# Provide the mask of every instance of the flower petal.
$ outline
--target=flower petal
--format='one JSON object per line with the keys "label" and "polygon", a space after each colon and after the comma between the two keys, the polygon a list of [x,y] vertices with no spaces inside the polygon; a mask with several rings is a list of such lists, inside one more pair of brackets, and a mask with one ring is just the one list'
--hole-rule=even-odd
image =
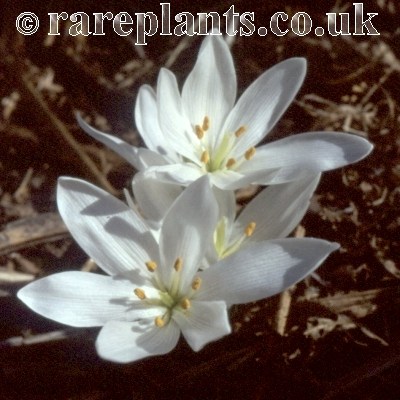
{"label": "flower petal", "polygon": [[142,171],[150,167],[154,166],[158,166],[167,165],[169,162],[164,156],[160,154],[146,148],[138,148],[137,150],[137,154],[140,160],[139,171]]}
{"label": "flower petal", "polygon": [[236,201],[235,193],[233,191],[223,190],[214,187],[213,192],[216,198],[218,204],[219,212],[219,220],[223,217],[227,219],[229,228],[233,225],[235,219],[237,206]]}
{"label": "flower petal", "polygon": [[183,87],[182,94],[182,102],[185,112],[193,127],[197,124],[201,126],[205,116],[209,117],[210,123],[210,127],[206,134],[215,137],[220,130],[225,119],[232,107],[236,98],[236,75],[232,57],[228,46],[220,36],[210,35],[204,39],[202,44],[194,67],[188,76]]}
{"label": "flower petal", "polygon": [[187,186],[201,177],[205,174],[201,169],[193,164],[169,164],[171,165],[159,166],[151,167],[144,171],[144,177],[161,181],[161,182],[175,184],[183,186]]}
{"label": "flower petal", "polygon": [[287,182],[299,179],[325,171],[341,167],[358,161],[367,156],[371,151],[373,147],[371,143],[365,139],[355,135],[336,132],[310,132],[299,134],[273,142],[267,144],[258,148],[254,157],[250,160],[242,164],[239,171],[243,173],[253,173],[274,168],[279,168],[278,172],[274,175],[272,179],[268,175],[267,179],[261,179],[256,182],[260,184],[274,184]]}
{"label": "flower petal", "polygon": [[216,171],[211,173],[207,173],[196,165],[187,163],[185,164],[174,164],[150,167],[143,172],[144,176],[151,179],[158,180],[162,182],[175,184],[183,186],[187,186],[201,177],[205,175],[209,177],[211,184],[222,190],[235,190],[256,182],[267,179],[272,180],[279,170],[279,168],[267,170],[246,171],[243,173],[230,170],[228,171]]}
{"label": "flower petal", "polygon": [[[218,170],[209,174],[211,183],[218,188],[222,190],[234,190],[242,187],[249,183],[250,183],[245,175],[232,170]],[[243,185],[244,181],[246,183]]]}
{"label": "flower petal", "polygon": [[150,356],[166,354],[175,348],[180,336],[180,331],[176,324],[172,321],[161,328],[156,327],[153,320],[145,320],[137,322],[132,322],[110,321],[102,328],[96,342],[96,348],[99,355],[103,358],[110,361],[121,363],[127,363],[139,360]]}
{"label": "flower petal", "polygon": [[285,237],[296,227],[303,217],[309,206],[310,199],[316,188],[320,179],[320,175],[284,184],[276,185],[272,185],[262,191],[245,207],[235,222],[236,234],[241,236],[245,227],[252,222],[256,222],[256,227],[252,235],[247,240],[247,242],[260,241]]}
{"label": "flower petal", "polygon": [[146,177],[143,173],[137,173],[134,178],[132,184],[132,189],[139,208],[142,213],[149,222],[150,220],[154,227],[157,227],[166,214],[171,205],[182,192],[182,187],[178,185],[170,183],[166,183],[158,180]]}
{"label": "flower petal", "polygon": [[202,177],[187,188],[183,192],[172,205],[162,224],[160,238],[160,255],[162,259],[160,271],[162,275],[164,284],[168,287],[175,272],[174,267],[175,262],[178,258],[182,259],[183,264],[180,275],[181,288],[184,288],[190,284],[194,274],[198,270],[199,266],[212,239],[216,225],[218,214],[218,207],[207,177]]}
{"label": "flower petal", "polygon": [[148,85],[142,85],[140,88],[138,93],[134,112],[136,125],[147,147],[154,152],[158,153],[171,160],[177,161],[176,153],[172,150],[170,145],[161,129],[158,119],[158,112],[156,95],[153,89]]}
{"label": "flower petal", "polygon": [[142,160],[143,152],[140,150],[146,150],[137,148],[131,145],[117,137],[100,131],[88,125],[80,115],[81,114],[77,114],[76,116],[78,123],[83,130],[92,137],[102,143],[106,146],[114,151],[118,154],[138,170],[140,170],[144,168],[146,164]]}
{"label": "flower petal", "polygon": [[243,250],[235,253],[202,272],[201,277],[203,281],[200,291],[195,299],[202,300],[221,300],[226,301],[228,305],[245,303],[272,296],[284,290],[304,278],[320,265],[330,253],[338,248],[338,244],[312,238],[300,239],[291,239],[280,239],[250,244]]}
{"label": "flower petal", "polygon": [[165,135],[165,140],[168,141],[170,147],[183,156],[196,163],[199,163],[199,155],[196,151],[196,144],[198,140],[189,122],[183,113],[180,94],[175,76],[172,72],[162,67],[158,77],[157,88],[157,103],[159,120],[161,128]]}
{"label": "flower petal", "polygon": [[175,311],[172,317],[179,326],[185,339],[194,351],[198,351],[204,347],[209,342],[217,340],[231,332],[228,316],[226,302],[218,301],[208,302],[196,301],[192,301],[190,309],[183,312],[181,311]]}
{"label": "flower petal", "polygon": [[143,303],[134,296],[132,282],[125,279],[114,278],[93,273],[73,271],[51,275],[33,282],[22,288],[18,293],[18,298],[33,310],[43,316],[61,323],[77,327],[86,327],[101,326],[111,320],[130,321],[140,318],[157,316],[160,312],[160,307],[143,307]]}
{"label": "flower petal", "polygon": [[256,145],[273,127],[293,100],[303,82],[306,71],[306,62],[304,58],[291,58],[276,65],[266,71],[249,86],[240,98],[228,117],[223,129],[221,131],[222,135],[228,132],[235,132],[238,128],[244,126],[247,131],[238,139],[235,147],[232,151],[232,157],[237,158],[243,156],[244,152],[251,147]]}
{"label": "flower petal", "polygon": [[58,180],[57,202],[60,213],[72,236],[90,257],[105,271],[111,275],[123,274],[127,276],[140,274],[143,280],[149,274],[144,263],[158,256],[158,247],[148,227],[135,212],[122,202],[96,186],[78,179],[63,177]]}
{"label": "flower petal", "polygon": [[207,250],[205,258],[202,268],[204,269],[218,261],[219,257],[217,249],[224,249],[227,245],[233,229],[236,215],[236,209],[237,209],[235,193],[232,191],[218,189],[217,187],[213,187],[213,192],[217,200],[219,213],[218,218],[218,223],[214,235],[213,241]]}

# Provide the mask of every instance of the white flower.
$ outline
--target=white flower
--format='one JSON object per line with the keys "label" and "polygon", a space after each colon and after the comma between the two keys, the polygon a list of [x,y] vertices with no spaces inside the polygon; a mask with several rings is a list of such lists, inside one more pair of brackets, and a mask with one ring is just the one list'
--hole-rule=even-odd
{"label": "white flower", "polygon": [[[213,192],[217,198],[219,209],[219,214],[217,226],[214,236],[214,241],[206,257],[205,266],[233,253],[250,243],[286,237],[301,221],[309,206],[310,199],[315,190],[320,179],[320,173],[316,176],[276,185],[272,185],[262,191],[242,209],[238,217],[235,193],[231,191],[221,190],[214,187]],[[133,189],[136,205],[127,191],[126,196],[134,209],[138,209],[157,234],[161,222],[169,208],[183,190],[180,186],[165,183],[152,179],[146,179],[140,174],[135,177],[133,184]]]}
{"label": "white flower", "polygon": [[232,57],[226,44],[219,36],[209,36],[203,41],[195,66],[185,81],[181,94],[174,74],[165,68],[160,71],[156,92],[146,84],[139,89],[135,110],[136,126],[148,149],[133,147],[118,138],[101,132],[89,126],[78,116],[79,125],[89,134],[118,153],[147,177],[186,186],[205,174],[209,175],[212,184],[220,188],[233,190],[254,183],[265,185],[289,182],[355,162],[365,157],[372,150],[372,145],[365,139],[349,134],[333,132],[310,132],[296,135],[256,147],[268,134],[294,98],[302,83],[306,72],[306,61],[302,58],[291,58],[276,65],[265,72],[249,86],[235,104],[237,83]]}
{"label": "white flower", "polygon": [[213,263],[242,249],[251,243],[287,237],[301,221],[309,206],[310,199],[316,188],[320,179],[320,175],[317,176],[277,185],[272,185],[262,191],[256,196],[243,208],[238,217],[236,211],[236,200],[234,192],[214,189],[219,205],[219,216],[216,230],[214,234],[214,242],[207,256],[207,261]]}
{"label": "white flower", "polygon": [[167,353],[175,347],[181,333],[196,352],[209,342],[228,334],[231,330],[226,309],[231,305],[253,301],[276,294],[303,278],[319,265],[339,245],[316,239],[281,239],[251,244],[243,250],[223,259],[205,271],[197,270],[206,250],[212,239],[218,215],[218,207],[207,178],[202,178],[187,188],[170,209],[163,221],[158,243],[140,217],[128,206],[95,186],[77,179],[60,178],[57,199],[60,212],[72,235],[83,248],[109,276],[83,272],[65,272],[44,278],[27,285],[18,292],[18,297],[35,311],[44,316],[65,324],[80,327],[102,326],[96,345],[99,355],[106,359],[118,362],[131,362],[148,356]]}

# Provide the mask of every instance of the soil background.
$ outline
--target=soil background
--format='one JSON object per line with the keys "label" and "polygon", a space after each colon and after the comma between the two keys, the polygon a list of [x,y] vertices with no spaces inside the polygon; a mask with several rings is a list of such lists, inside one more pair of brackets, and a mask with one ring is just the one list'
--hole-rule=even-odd
{"label": "soil background", "polygon": [[[60,35],[49,36],[49,12],[119,13],[124,10],[134,17],[135,13],[151,11],[161,16],[161,4],[141,1],[56,1],[38,2],[24,0],[0,2],[0,150],[0,398],[7,400],[209,399],[332,400],[336,399],[393,400],[400,399],[400,312],[400,127],[400,49],[399,4],[393,0],[367,0],[362,3],[365,21],[368,13],[378,13],[371,20],[379,35],[313,35],[314,27],[326,26],[327,12],[350,13],[350,32],[354,32],[355,5],[347,1],[229,1],[171,2],[171,29],[178,24],[172,17],[180,12],[218,12],[224,27],[224,14],[234,3],[235,13],[254,12],[254,25],[268,27],[270,16],[281,10],[291,16],[303,11],[313,19],[312,33],[302,36],[290,32],[283,36],[267,35],[236,36],[231,40],[240,93],[263,71],[288,57],[306,57],[309,66],[305,81],[295,101],[265,140],[271,140],[306,131],[323,130],[343,131],[366,137],[374,144],[374,152],[362,162],[324,174],[308,212],[293,235],[323,238],[341,243],[341,250],[331,255],[315,274],[282,295],[232,309],[231,317],[234,333],[194,354],[183,340],[171,354],[120,366],[100,359],[93,348],[98,329],[76,329],[60,325],[35,314],[17,300],[16,291],[31,280],[65,270],[99,271],[72,240],[57,213],[55,190],[58,176],[67,175],[85,178],[122,198],[122,188],[129,187],[134,171],[122,159],[87,136],[77,125],[74,114],[79,111],[97,128],[114,134],[135,145],[142,144],[133,120],[133,109],[138,88],[145,83],[155,86],[160,67],[169,67],[182,83],[194,64],[202,36],[155,35],[147,38],[147,46],[135,46],[135,33],[122,38],[113,31],[111,22],[105,21],[105,36],[70,36],[71,21],[59,21]],[[15,22],[19,13],[33,11],[42,24],[36,33],[27,37],[17,32]],[[258,188],[249,188],[238,193],[238,204],[246,204]],[[281,21],[282,30],[289,23]]]}

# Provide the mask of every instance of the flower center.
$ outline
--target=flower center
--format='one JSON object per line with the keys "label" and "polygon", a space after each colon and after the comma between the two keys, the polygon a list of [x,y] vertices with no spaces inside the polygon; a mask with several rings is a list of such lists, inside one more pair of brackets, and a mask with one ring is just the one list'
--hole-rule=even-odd
{"label": "flower center", "polygon": [[212,143],[212,138],[208,137],[207,132],[210,127],[210,120],[208,116],[205,116],[201,125],[196,125],[193,129],[199,141],[199,160],[204,166],[205,171],[210,172],[214,172],[220,170],[229,170],[234,169],[241,165],[245,161],[247,161],[254,157],[256,151],[255,147],[250,147],[243,155],[238,158],[231,157],[233,149],[238,139],[246,133],[247,129],[245,126],[241,126],[233,133],[226,133],[223,137],[219,144]]}
{"label": "flower center", "polygon": [[161,328],[167,324],[171,318],[172,314],[175,312],[187,313],[191,306],[191,299],[201,286],[201,277],[196,277],[188,288],[181,288],[181,272],[184,267],[184,263],[182,257],[178,257],[174,263],[172,276],[170,284],[167,286],[163,284],[157,271],[158,266],[156,262],[152,260],[146,262],[145,264],[150,273],[154,273],[154,286],[157,290],[157,294],[149,298],[144,289],[140,288],[135,288],[134,293],[138,299],[144,302],[149,306],[159,306],[165,308],[165,312],[155,318],[154,322],[157,327]]}
{"label": "flower center", "polygon": [[227,230],[229,221],[226,217],[222,217],[218,223],[216,229],[214,233],[214,246],[219,259],[224,258],[238,251],[240,247],[247,238],[253,235],[257,224],[253,221],[247,224],[245,228],[243,229],[243,233],[232,240],[231,241],[231,237],[227,237]]}

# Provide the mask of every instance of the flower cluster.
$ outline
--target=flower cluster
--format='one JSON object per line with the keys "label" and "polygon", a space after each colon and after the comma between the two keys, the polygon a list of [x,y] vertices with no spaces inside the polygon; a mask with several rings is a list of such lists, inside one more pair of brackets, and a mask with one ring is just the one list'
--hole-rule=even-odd
{"label": "flower cluster", "polygon": [[[139,170],[132,182],[133,199],[126,190],[127,204],[91,184],[78,179],[63,177],[58,180],[57,202],[60,213],[75,240],[107,275],[82,272],[65,272],[40,279],[22,288],[17,295],[34,311],[59,322],[78,327],[102,326],[96,345],[100,357],[117,362],[129,362],[153,355],[165,354],[175,347],[181,334],[195,351],[231,332],[227,311],[230,306],[258,300],[279,293],[302,279],[319,266],[339,245],[315,238],[286,238],[304,216],[322,172],[358,161],[369,153],[372,147],[364,138],[330,131],[306,133],[258,146],[294,98],[304,78],[306,67],[304,59],[295,58],[282,62],[264,73],[247,89],[236,103],[236,76],[230,51],[220,36],[210,36],[204,40],[195,65],[180,93],[174,74],[164,69],[160,72],[156,92],[147,85],[140,88],[135,109],[135,121],[147,148],[136,148],[115,137],[92,128],[78,115],[78,122],[85,131],[117,152]],[[249,184],[268,185],[238,215],[234,190]]]}

